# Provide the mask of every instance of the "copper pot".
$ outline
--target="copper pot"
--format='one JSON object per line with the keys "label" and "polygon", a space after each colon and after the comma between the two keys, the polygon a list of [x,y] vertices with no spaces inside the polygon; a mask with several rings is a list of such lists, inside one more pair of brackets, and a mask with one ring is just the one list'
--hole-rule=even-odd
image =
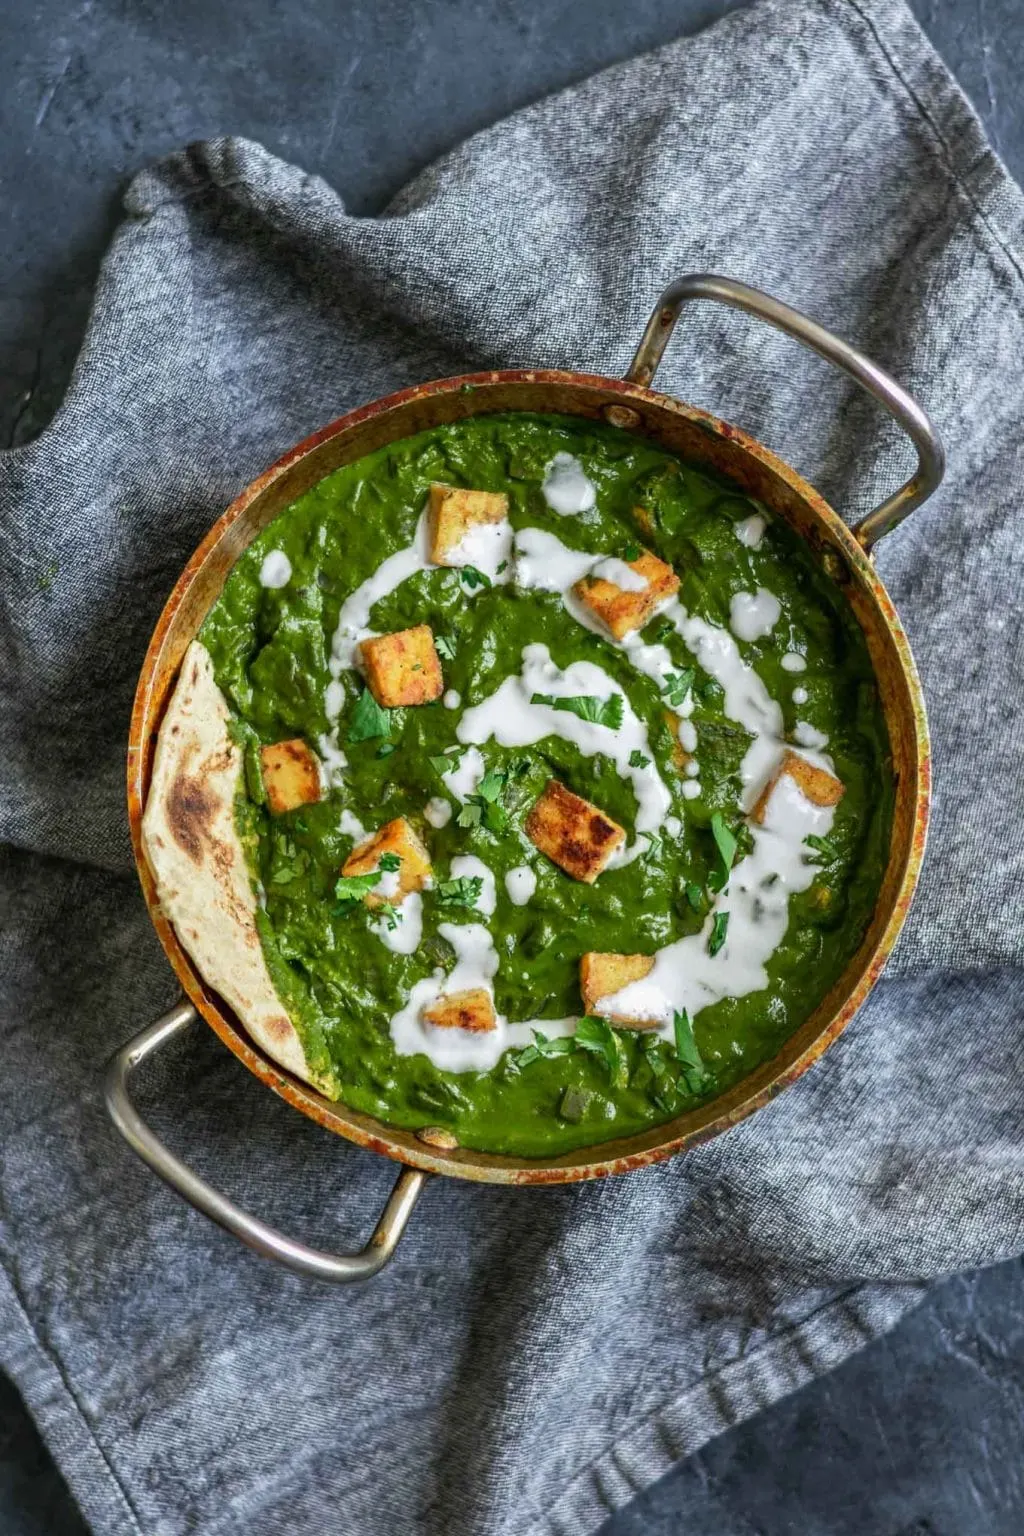
{"label": "copper pot", "polygon": [[[212,528],[184,569],[159,619],[146,654],[132,714],[127,765],[128,809],[136,862],[150,915],[187,998],[119,1050],[108,1067],[105,1096],[112,1119],[136,1152],[185,1198],[255,1249],[302,1272],[338,1281],[374,1274],[391,1255],[429,1172],[490,1183],[551,1185],[625,1172],[651,1164],[710,1138],[757,1110],[802,1074],[840,1034],[875,983],[904,921],[923,857],[929,806],[929,748],[924,699],[906,635],[870,557],[875,543],[936,490],[944,470],[943,449],[926,414],[890,376],[845,343],[802,315],[753,288],[721,276],[682,277],[661,295],[625,380],[558,370],[506,370],[454,377],[416,386],[350,412],[299,444],[244,490]],[[161,910],[139,836],[158,730],[184,654],[241,553],[278,513],[333,470],[391,442],[432,427],[484,413],[517,410],[566,414],[614,424],[646,436],[685,460],[727,477],[785,521],[804,539],[821,570],[842,589],[866,637],[892,746],[896,795],[888,862],[873,916],[859,948],[827,996],[775,1056],[717,1099],[651,1130],[552,1158],[524,1160],[472,1151],[444,1133],[403,1131],[325,1098],[258,1051],[225,1003],[206,987]],[[321,1125],[404,1165],[367,1248],[353,1255],[324,1254],[292,1240],[235,1206],[173,1155],[142,1120],[126,1092],[128,1075],[139,1062],[197,1019],[200,1014],[241,1062],[285,1100]],[[851,530],[799,474],[740,429],[649,387],[684,303],[710,298],[755,315],[813,348],[851,376],[889,410],[917,447],[919,468],[909,482]]]}

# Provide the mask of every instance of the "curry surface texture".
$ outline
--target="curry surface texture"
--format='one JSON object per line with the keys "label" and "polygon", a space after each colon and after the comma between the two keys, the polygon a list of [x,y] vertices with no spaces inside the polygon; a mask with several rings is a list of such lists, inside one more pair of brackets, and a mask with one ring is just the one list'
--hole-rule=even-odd
{"label": "curry surface texture", "polygon": [[[548,1156],[646,1128],[718,1094],[770,1056],[815,1007],[856,949],[873,909],[888,847],[893,790],[888,740],[864,639],[839,590],[818,573],[801,541],[754,502],[636,436],[574,418],[485,414],[404,440],[333,473],[281,514],[238,561],[201,632],[248,761],[236,815],[260,899],[259,927],[270,974],[314,1065],[347,1104],[401,1127],[447,1126],[468,1147],[520,1156]],[[787,744],[830,767],[846,791],[801,857],[807,871],[787,894],[778,941],[760,965],[741,954],[745,930],[721,919],[736,903],[740,870],[758,858],[750,764],[757,732],[736,700],[745,689],[771,701],[776,757]],[[685,940],[716,956],[719,978],[661,1029],[585,1028],[585,1047],[571,1031],[582,1014],[579,959],[588,952],[651,956]],[[429,624],[441,657],[445,697],[417,707],[371,712],[363,679],[335,638],[344,603],[392,557],[400,578],[366,616],[377,635]],[[485,1071],[433,1050],[413,1049],[394,1021],[473,949],[499,1018],[524,1027]],[[610,556],[601,573],[619,573],[643,546],[674,567],[681,584],[670,614],[661,609],[629,649],[578,621],[558,573]],[[506,494],[514,538],[503,564],[442,568],[399,556],[414,547],[432,482]],[[399,942],[412,916],[338,896],[339,871],[361,836],[404,816],[429,850],[434,880],[417,898],[415,946]],[[592,803],[627,832],[626,851],[589,885],[570,878],[525,837],[525,818],[551,778]],[[527,744],[500,745],[515,730],[495,693],[520,678],[522,719],[532,707],[524,650],[553,680],[546,694],[602,701],[621,691],[628,725],[582,720],[578,704],[549,711],[550,732]],[[276,816],[267,806],[258,746],[301,737],[322,759],[321,799]],[[638,833],[642,792],[653,780],[657,826]],[[628,727],[634,744],[628,762],[613,738]]]}

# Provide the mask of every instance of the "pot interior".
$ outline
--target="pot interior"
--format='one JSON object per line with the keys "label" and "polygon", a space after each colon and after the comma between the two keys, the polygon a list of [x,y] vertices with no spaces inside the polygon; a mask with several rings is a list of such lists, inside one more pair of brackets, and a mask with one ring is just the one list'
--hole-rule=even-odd
{"label": "pot interior", "polygon": [[[291,451],[242,493],[211,530],[183,572],[154,631],[139,683],[129,738],[128,792],[131,832],[143,891],[159,936],[185,991],[222,1040],[246,1066],[293,1105],[332,1131],[403,1162],[433,1171],[489,1182],[566,1182],[643,1166],[711,1137],[760,1107],[802,1073],[840,1033],[875,982],[895,941],[910,902],[924,848],[929,796],[928,742],[923,699],[906,636],[872,564],[840,519],[798,474],[745,433],[695,408],[624,381],[556,371],[506,371],[436,381],[403,392],[345,415]],[[547,1160],[520,1160],[459,1148],[443,1152],[425,1144],[414,1132],[399,1130],[327,1099],[289,1075],[256,1049],[223,1000],[206,988],[160,909],[139,835],[158,729],[184,653],[216,600],[237,557],[278,513],[333,470],[400,438],[473,415],[516,410],[581,416],[631,430],[698,466],[728,478],[786,522],[803,538],[823,572],[841,587],[866,637],[891,742],[895,798],[889,857],[872,921],[846,970],[812,1014],[773,1058],[712,1102],[652,1130]]]}

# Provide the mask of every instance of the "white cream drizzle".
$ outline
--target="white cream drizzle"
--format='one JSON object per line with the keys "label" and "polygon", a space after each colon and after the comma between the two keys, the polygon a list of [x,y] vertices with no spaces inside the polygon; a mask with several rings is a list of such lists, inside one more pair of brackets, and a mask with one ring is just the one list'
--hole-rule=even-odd
{"label": "white cream drizzle", "polygon": [[806,668],[806,659],[801,653],[795,652],[788,652],[782,656],[781,665],[784,670],[791,673],[798,673],[803,672]]}
{"label": "white cream drizzle", "polygon": [[524,864],[510,869],[505,876],[505,885],[508,896],[513,905],[521,907],[529,903],[535,893],[538,878],[530,866]]}
{"label": "white cream drizzle", "polygon": [[339,819],[339,831],[344,835],[350,836],[357,844],[367,838],[367,832],[360,819],[346,806],[341,812]]}
{"label": "white cream drizzle", "polygon": [[755,593],[741,592],[734,594],[730,603],[730,627],[737,638],[747,642],[752,642],[763,638],[770,634],[781,615],[781,606],[776,596],[763,587],[759,587]]}
{"label": "white cream drizzle", "polygon": [[596,501],[596,490],[594,484],[586,475],[578,459],[566,452],[557,452],[547,468],[542,486],[543,498],[553,510],[564,516],[577,514],[592,508]]}
{"label": "white cream drizzle", "polygon": [[808,690],[802,686],[798,686],[792,690],[791,698],[793,703],[799,706],[807,702],[809,697]]}
{"label": "white cream drizzle", "polygon": [[755,549],[759,548],[767,526],[766,519],[761,515],[755,513],[741,520],[734,524],[734,533],[741,544],[748,548]]}
{"label": "white cream drizzle", "polygon": [[452,805],[445,797],[437,796],[428,800],[424,808],[424,817],[431,826],[439,830],[448,824],[452,815]]}
{"label": "white cream drizzle", "polygon": [[487,576],[493,583],[502,585],[511,579],[510,567],[513,533],[509,520],[505,519],[498,523],[476,524],[471,526],[457,545],[446,551],[445,565],[457,568],[472,566]]}
{"label": "white cream drizzle", "polygon": [[[370,928],[391,952],[410,956],[418,948],[422,937],[422,898],[419,891],[413,891],[406,894],[400,905],[394,907],[389,914],[383,914],[371,922]],[[398,873],[385,872],[374,892],[387,899],[397,893]],[[385,886],[390,874],[395,883],[394,888],[387,892]]]}
{"label": "white cream drizzle", "polygon": [[268,589],[281,589],[290,581],[292,573],[291,561],[283,550],[271,550],[264,558],[260,568],[259,579],[261,585]]}
{"label": "white cream drizzle", "polygon": [[444,693],[442,702],[445,708],[451,711],[458,709],[461,704],[461,695],[456,689],[449,689]]}
{"label": "white cream drizzle", "polygon": [[476,747],[471,747],[458,757],[453,757],[453,767],[442,775],[442,780],[450,794],[462,803],[475,792],[486,771],[483,756]]}
{"label": "white cream drizzle", "polygon": [[321,734],[318,739],[320,758],[320,774],[322,788],[326,791],[338,786],[344,781],[344,770],[347,766],[347,757],[339,745],[337,737],[337,727],[330,732]]}
{"label": "white cream drizzle", "polygon": [[806,721],[796,721],[793,731],[793,739],[802,747],[815,750],[820,750],[826,747],[829,741],[828,735]]}
{"label": "white cream drizzle", "polygon": [[627,562],[616,557],[604,557],[591,567],[589,574],[593,577],[612,583],[621,590],[636,592],[645,590],[649,585],[649,579],[633,569]]}

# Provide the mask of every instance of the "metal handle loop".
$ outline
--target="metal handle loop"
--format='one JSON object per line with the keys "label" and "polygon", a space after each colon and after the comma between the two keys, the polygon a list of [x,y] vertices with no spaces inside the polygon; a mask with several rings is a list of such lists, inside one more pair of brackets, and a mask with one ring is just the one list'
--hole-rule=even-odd
{"label": "metal handle loop", "polygon": [[362,1250],[353,1254],[334,1254],[318,1251],[281,1233],[234,1204],[178,1159],[157,1137],[140,1116],[128,1093],[128,1077],[141,1062],[196,1021],[199,1015],[191,1004],[183,1001],[125,1044],[111,1059],[104,1080],[105,1105],[116,1128],[140,1158],[186,1200],[260,1255],[272,1259],[303,1275],[334,1282],[366,1280],[376,1274],[392,1256],[427,1177],[423,1171],[402,1168],[370,1240]]}
{"label": "metal handle loop", "polygon": [[677,279],[664,290],[654,309],[626,377],[631,382],[650,385],[683,306],[694,299],[710,299],[751,314],[805,344],[845,372],[884,406],[913,442],[919,455],[917,471],[902,487],[863,518],[851,531],[866,552],[932,495],[943,478],[945,459],[942,443],[928,415],[890,375],[855,348],[799,312],[750,285],[722,276],[711,274],[690,274]]}

